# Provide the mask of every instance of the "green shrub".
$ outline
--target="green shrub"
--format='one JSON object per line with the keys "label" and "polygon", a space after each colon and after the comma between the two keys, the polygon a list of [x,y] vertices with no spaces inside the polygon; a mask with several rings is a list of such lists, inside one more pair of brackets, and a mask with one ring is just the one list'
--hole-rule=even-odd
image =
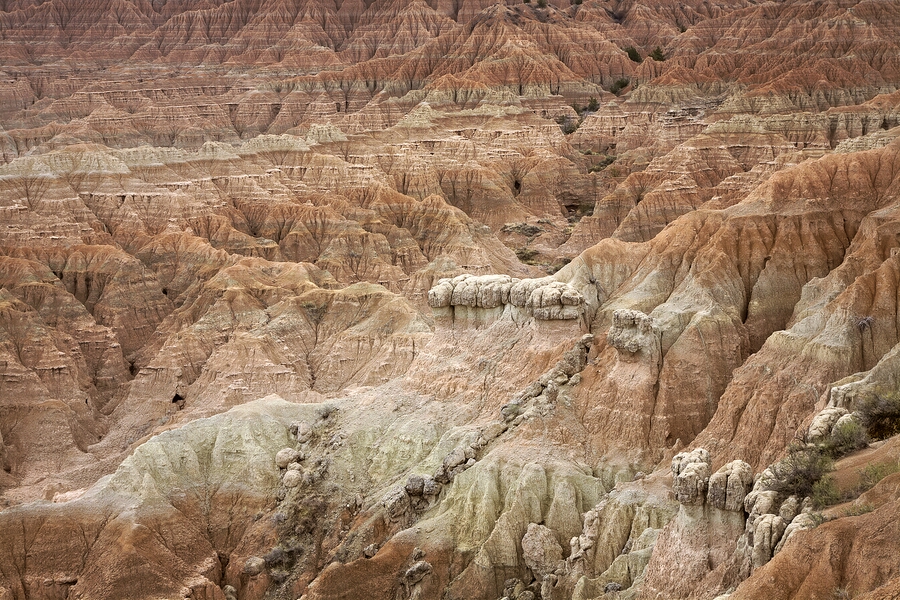
{"label": "green shrub", "polygon": [[611,164],[616,160],[616,156],[605,155],[601,161],[594,165],[589,169],[589,172],[598,172],[603,170]]}
{"label": "green shrub", "polygon": [[870,504],[867,503],[848,507],[842,511],[842,515],[846,517],[851,517],[866,514],[874,510],[874,506]]}
{"label": "green shrub", "polygon": [[825,454],[817,447],[809,447],[795,442],[789,447],[787,456],[770,467],[773,475],[765,484],[768,489],[778,492],[786,496],[795,495],[800,498],[811,495],[814,487],[825,475],[833,469],[833,463],[830,457]]}
{"label": "green shrub", "polygon": [[832,591],[832,600],[848,600],[851,598],[850,594],[847,589],[838,587]]}
{"label": "green shrub", "polygon": [[900,433],[900,395],[884,395],[874,394],[863,399],[856,408],[856,412],[859,414],[861,422],[872,439],[877,440],[884,439]]}
{"label": "green shrub", "polygon": [[504,225],[501,229],[501,232],[508,233],[515,233],[529,237],[535,237],[544,230],[538,226],[527,224],[529,223],[512,223]]}
{"label": "green shrub", "polygon": [[812,486],[810,497],[814,508],[819,509],[836,504],[842,501],[842,497],[837,488],[835,480],[831,475],[823,477]]}
{"label": "green shrub", "polygon": [[577,130],[581,123],[581,120],[574,119],[568,116],[561,116],[557,118],[557,123],[560,127],[562,131],[565,135],[569,135]]}
{"label": "green shrub", "polygon": [[[870,489],[887,476],[900,471],[900,462],[892,462],[883,464],[869,465],[859,471],[859,481],[856,486],[841,493],[837,487],[835,479],[828,474],[814,484],[810,496],[814,506],[817,509],[837,504],[858,498],[862,494]],[[862,505],[851,510],[861,509],[868,505]],[[861,514],[873,510],[869,509],[855,514]]]}
{"label": "green shrub", "polygon": [[860,494],[870,489],[887,476],[896,473],[900,470],[900,462],[891,462],[893,463],[877,464],[868,465],[859,471],[860,479],[858,490]]}
{"label": "green shrub", "polygon": [[627,78],[620,78],[614,82],[610,88],[610,92],[617,95],[625,88],[630,84],[630,80]]}
{"label": "green shrub", "polygon": [[599,108],[599,103],[597,99],[597,98],[593,97],[590,97],[589,102],[587,106],[587,110],[592,112],[596,112]]}
{"label": "green shrub", "polygon": [[822,451],[832,458],[838,458],[856,450],[867,447],[869,442],[869,436],[865,427],[857,421],[849,421],[838,426],[822,445]]}
{"label": "green shrub", "polygon": [[624,49],[630,60],[637,63],[641,63],[643,60],[636,48],[630,46]]}
{"label": "green shrub", "polygon": [[522,262],[526,264],[534,264],[534,260],[537,255],[537,251],[531,249],[525,248],[520,248],[515,251],[517,258]]}
{"label": "green shrub", "polygon": [[665,61],[666,59],[665,55],[662,49],[657,45],[647,56],[655,61],[660,62]]}
{"label": "green shrub", "polygon": [[827,516],[820,512],[812,512],[808,514],[812,520],[815,527],[817,527],[825,522],[826,522],[830,519]]}
{"label": "green shrub", "polygon": [[537,5],[541,8],[546,8],[547,6],[547,0],[538,0]]}

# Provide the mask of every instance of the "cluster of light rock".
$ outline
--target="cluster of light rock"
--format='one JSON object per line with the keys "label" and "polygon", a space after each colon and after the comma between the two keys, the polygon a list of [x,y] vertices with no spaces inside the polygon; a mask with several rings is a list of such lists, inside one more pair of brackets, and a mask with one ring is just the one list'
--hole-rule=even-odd
{"label": "cluster of light rock", "polygon": [[577,319],[583,314],[585,301],[582,294],[567,284],[550,278],[530,279],[519,279],[504,275],[488,275],[478,276],[465,274],[449,279],[442,279],[428,292],[428,303],[433,308],[462,307],[492,309],[510,306],[523,310],[537,319],[544,320],[562,320]]}
{"label": "cluster of light rock", "polygon": [[[628,587],[641,577],[648,563],[660,532],[658,528],[650,526],[652,510],[647,516],[646,526],[636,538],[629,539],[611,564],[598,577],[604,593],[616,592]],[[581,579],[591,579],[582,575],[591,572],[590,563],[595,560],[597,552],[609,543],[608,530],[604,525],[604,521],[609,522],[611,513],[609,509],[618,502],[608,497],[583,515],[584,524],[582,534],[570,539],[570,553],[566,563],[566,574]],[[642,479],[645,475],[639,471],[635,476],[635,480]],[[629,509],[625,509],[625,514],[618,513],[627,518]]]}
{"label": "cluster of light rock", "polygon": [[584,368],[587,362],[587,357],[594,339],[592,334],[585,334],[553,367],[524,389],[515,395],[512,400],[501,409],[501,415],[504,421],[515,426],[535,414],[546,415],[553,407],[559,395],[561,386],[568,385],[578,385],[581,377],[580,373]]}
{"label": "cluster of light rock", "polygon": [[[763,565],[782,549],[789,538],[797,531],[814,528],[817,524],[812,514],[812,501],[808,498],[786,497],[771,489],[777,481],[776,473],[770,466],[760,474],[752,490],[747,496],[744,503],[748,516],[746,532],[748,544],[752,548],[751,557],[752,568],[755,569]],[[815,416],[807,430],[806,441],[810,444],[818,444],[837,434],[842,428],[858,419],[844,407],[827,407]]]}
{"label": "cluster of light rock", "polygon": [[586,334],[549,370],[541,376],[501,409],[502,421],[485,425],[447,454],[433,475],[411,475],[405,484],[394,486],[383,497],[381,503],[389,520],[396,522],[415,516],[433,506],[437,501],[443,486],[451,483],[456,476],[475,465],[482,450],[490,443],[509,429],[538,414],[548,412],[556,400],[562,385],[576,385],[587,362],[587,355],[593,342],[593,335]]}
{"label": "cluster of light rock", "polygon": [[419,548],[415,548],[409,558],[414,562],[410,567],[405,570],[400,578],[401,587],[404,591],[404,598],[421,597],[420,590],[416,589],[423,580],[434,571],[431,564],[424,560],[425,552]]}
{"label": "cluster of light rock", "polygon": [[[300,486],[304,481],[304,475],[302,463],[306,458],[306,455],[301,451],[294,448],[287,447],[282,449],[276,454],[275,459],[276,466],[283,471],[281,481],[285,488],[295,488]],[[304,422],[292,423],[290,427],[291,434],[301,444],[309,441],[312,435],[312,429],[310,425]]]}
{"label": "cluster of light rock", "polygon": [[302,467],[301,462],[305,459],[305,455],[301,451],[290,448],[284,448],[277,453],[275,458],[276,466],[285,470],[282,476],[282,482],[285,487],[291,488],[298,487],[303,481]]}
{"label": "cluster of light rock", "polygon": [[387,493],[381,502],[389,519],[393,521],[399,521],[412,510],[418,512],[426,509],[434,504],[442,489],[442,485],[430,476],[414,475],[409,477],[405,485],[396,486]]}
{"label": "cluster of light rock", "polygon": [[[328,460],[324,457],[320,457],[305,468],[302,463],[307,460],[307,454],[301,449],[286,447],[277,452],[275,458],[276,466],[282,471],[281,480],[284,490],[280,490],[278,494],[278,500],[284,499],[284,492],[299,487],[304,484],[311,485],[323,477],[328,467]],[[300,421],[290,424],[289,431],[291,436],[301,448],[313,441],[314,434],[314,427],[307,422]],[[323,405],[319,410],[318,425],[324,425],[336,409],[330,405]],[[333,439],[331,443],[341,443],[334,440]]]}
{"label": "cluster of light rock", "polygon": [[755,570],[765,564],[782,549],[787,540],[797,531],[814,528],[816,524],[810,513],[812,508],[808,502],[801,503],[795,495],[783,499],[777,492],[766,490],[761,477],[745,500],[745,509],[748,513],[747,524],[745,529],[746,545],[750,552],[751,568]]}
{"label": "cluster of light rock", "polygon": [[753,475],[751,467],[743,461],[733,461],[723,466],[715,474],[710,474],[711,466],[711,458],[707,450],[699,448],[687,453],[679,453],[672,459],[673,489],[675,499],[683,505],[702,505],[706,503],[721,510],[738,511],[744,509],[744,500],[753,483]]}
{"label": "cluster of light rock", "polygon": [[553,590],[560,578],[566,574],[566,562],[563,558],[563,550],[551,529],[541,524],[530,523],[521,542],[524,562],[535,577],[535,581],[532,585],[533,591],[525,586],[524,582],[518,579],[507,580],[504,587],[505,600],[534,600],[534,598],[551,598]]}
{"label": "cluster of light rock", "polygon": [[614,311],[612,323],[607,334],[607,343],[616,348],[621,356],[624,353],[635,354],[642,352],[647,352],[659,354],[660,342],[660,332],[656,326],[653,318],[639,311],[627,309]]}
{"label": "cluster of light rock", "polygon": [[433,475],[413,475],[408,478],[405,484],[396,486],[390,489],[381,501],[388,519],[395,522],[410,518],[428,509],[436,503],[444,485],[449,484],[458,474],[475,465],[480,451],[509,427],[503,423],[493,423],[482,428],[468,441],[463,442],[447,454]]}
{"label": "cluster of light rock", "polygon": [[775,491],[766,489],[772,480],[771,471],[764,471],[755,481],[750,465],[737,459],[725,465],[710,475],[711,463],[709,452],[700,447],[690,452],[677,454],[672,460],[673,490],[676,499],[683,505],[708,506],[722,510],[746,513],[745,531],[737,542],[735,551],[748,561],[751,570],[758,568],[766,563],[782,548],[789,537],[798,530],[813,528],[815,524],[809,513],[811,509],[809,502],[802,503],[795,495],[785,498]]}
{"label": "cluster of light rock", "polygon": [[838,406],[832,406],[825,408],[814,417],[807,431],[807,442],[812,443],[817,443],[825,441],[828,438],[835,435],[844,427],[850,424],[858,421],[858,417],[845,408]]}

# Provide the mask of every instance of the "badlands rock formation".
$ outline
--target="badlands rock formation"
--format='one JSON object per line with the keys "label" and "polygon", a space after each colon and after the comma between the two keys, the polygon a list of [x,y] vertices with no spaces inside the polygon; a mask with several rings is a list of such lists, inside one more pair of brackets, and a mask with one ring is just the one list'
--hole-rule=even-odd
{"label": "badlands rock formation", "polygon": [[592,0],[0,0],[0,591],[0,600],[101,598],[535,600],[895,597],[900,587],[898,466],[900,458],[900,8],[896,0],[672,1]]}

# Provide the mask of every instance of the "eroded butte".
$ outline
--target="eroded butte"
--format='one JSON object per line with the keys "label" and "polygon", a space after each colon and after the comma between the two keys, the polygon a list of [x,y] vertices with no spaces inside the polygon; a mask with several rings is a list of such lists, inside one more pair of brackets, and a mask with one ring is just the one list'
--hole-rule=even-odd
{"label": "eroded butte", "polygon": [[896,598],[900,587],[900,91],[900,5],[894,0],[501,0],[0,0],[0,600],[192,599],[197,600],[496,600]]}

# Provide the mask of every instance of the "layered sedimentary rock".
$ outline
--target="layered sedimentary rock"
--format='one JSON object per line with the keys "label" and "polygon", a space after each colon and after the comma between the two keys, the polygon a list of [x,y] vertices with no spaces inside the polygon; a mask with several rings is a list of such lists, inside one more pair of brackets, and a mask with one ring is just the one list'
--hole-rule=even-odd
{"label": "layered sedimentary rock", "polygon": [[[887,597],[896,591],[896,475],[883,476],[897,461],[892,405],[898,382],[900,237],[900,12],[891,0],[657,2],[260,0],[157,2],[6,0],[0,9],[0,598],[431,598],[543,600],[618,598],[742,598]],[[833,478],[850,504],[813,510],[813,499],[778,486],[787,455],[824,448],[861,426],[884,442],[852,441],[857,452],[839,460]],[[863,493],[859,474],[881,479]]]}

